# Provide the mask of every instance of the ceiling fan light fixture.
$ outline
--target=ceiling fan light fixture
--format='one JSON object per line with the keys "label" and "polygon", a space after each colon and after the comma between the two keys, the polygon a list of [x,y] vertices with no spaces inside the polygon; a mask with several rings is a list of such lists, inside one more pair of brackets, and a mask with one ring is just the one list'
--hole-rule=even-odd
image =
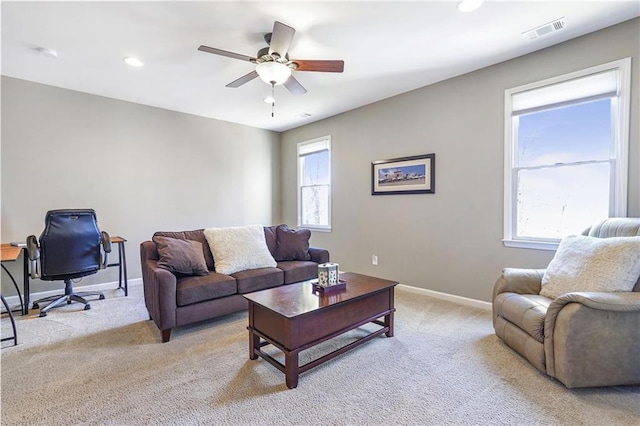
{"label": "ceiling fan light fixture", "polygon": [[458,8],[460,12],[470,12],[475,10],[479,8],[482,4],[484,0],[463,0],[458,3]]}
{"label": "ceiling fan light fixture", "polygon": [[257,65],[256,70],[259,76],[265,83],[273,85],[281,85],[292,75],[292,69],[283,64],[278,62],[264,62]]}

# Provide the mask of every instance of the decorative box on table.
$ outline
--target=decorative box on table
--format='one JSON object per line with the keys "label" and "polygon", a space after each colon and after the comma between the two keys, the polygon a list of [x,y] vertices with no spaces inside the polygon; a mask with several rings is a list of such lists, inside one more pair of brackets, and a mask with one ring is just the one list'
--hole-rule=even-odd
{"label": "decorative box on table", "polygon": [[339,265],[336,263],[325,263],[318,265],[318,285],[321,287],[327,287],[339,284],[338,283],[339,269]]}
{"label": "decorative box on table", "polygon": [[339,279],[339,265],[336,263],[324,263],[319,265],[318,266],[318,279],[317,283],[314,283],[314,290],[324,293],[340,290],[346,288],[346,282]]}

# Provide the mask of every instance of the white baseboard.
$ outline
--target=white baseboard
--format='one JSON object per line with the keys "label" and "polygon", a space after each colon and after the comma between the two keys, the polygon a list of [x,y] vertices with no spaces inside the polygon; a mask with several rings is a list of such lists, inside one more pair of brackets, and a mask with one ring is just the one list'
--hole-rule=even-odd
{"label": "white baseboard", "polygon": [[[473,307],[485,310],[492,310],[491,303],[474,299],[464,297],[411,286],[402,284],[397,286],[406,291],[425,295],[459,304]],[[118,281],[102,283],[76,287],[73,289],[79,292],[84,291],[105,291],[117,289]],[[32,301],[62,293],[60,289],[42,292],[31,293],[30,300]],[[19,305],[19,299],[16,294],[5,298],[10,306],[15,306]],[[142,278],[128,279],[128,286],[142,285]]]}
{"label": "white baseboard", "polygon": [[[74,286],[74,291],[81,292],[86,292],[97,291],[101,292],[118,289],[118,281],[112,281],[114,282],[100,283],[82,286]],[[64,294],[64,287],[53,290],[49,290],[35,293],[30,293],[30,302],[58,294]],[[9,305],[14,309],[14,306],[20,306],[20,301],[18,295],[13,296],[5,297]],[[142,278],[136,278],[134,279],[128,279],[127,281],[129,289],[133,286],[138,285],[142,285]]]}
{"label": "white baseboard", "polygon": [[490,311],[492,307],[491,303],[465,297],[435,291],[402,284],[397,285],[404,290],[415,293],[425,295],[455,303]]}

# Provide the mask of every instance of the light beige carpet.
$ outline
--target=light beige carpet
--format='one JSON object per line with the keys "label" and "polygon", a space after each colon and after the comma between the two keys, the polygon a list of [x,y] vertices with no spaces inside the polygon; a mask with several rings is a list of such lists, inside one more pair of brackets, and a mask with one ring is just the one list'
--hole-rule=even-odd
{"label": "light beige carpet", "polygon": [[[490,313],[438,300],[404,290],[396,290],[396,329],[394,338],[380,337],[300,376],[298,389],[287,390],[282,373],[263,360],[249,361],[246,312],[175,330],[169,343],[161,344],[158,329],[148,320],[140,286],[132,286],[129,298],[116,291],[106,293],[107,300],[93,302],[91,311],[83,311],[75,304],[51,311],[46,318],[38,318],[35,310],[29,317],[18,317],[19,346],[1,349],[1,425],[47,425],[254,424],[363,424],[409,424],[413,425],[478,424],[546,425],[550,424],[623,425],[640,424],[640,387],[618,387],[570,390],[534,369],[493,335]],[[308,357],[331,350],[331,346],[344,343],[348,338],[339,338],[330,344],[309,351]],[[2,318],[2,332],[10,331],[8,318]]]}

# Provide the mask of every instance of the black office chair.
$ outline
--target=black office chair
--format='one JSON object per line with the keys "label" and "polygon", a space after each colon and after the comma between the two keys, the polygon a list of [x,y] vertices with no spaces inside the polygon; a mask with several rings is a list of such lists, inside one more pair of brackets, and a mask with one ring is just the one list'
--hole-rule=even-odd
{"label": "black office chair", "polygon": [[33,302],[33,309],[38,309],[40,303],[51,302],[40,311],[39,317],[46,316],[49,310],[65,302],[70,305],[73,301],[83,303],[85,311],[90,309],[90,303],[83,297],[92,296],[98,296],[100,300],[105,298],[101,292],[84,292],[74,293],[71,280],[93,274],[99,270],[107,267],[108,255],[111,251],[111,241],[108,234],[99,230],[95,211],[91,209],[64,209],[48,211],[45,220],[45,228],[40,237],[39,242],[34,235],[29,236],[26,241],[30,265],[30,274],[32,278],[37,278],[48,281],[56,281],[61,280],[65,282],[65,295],[58,295],[45,298]]}

